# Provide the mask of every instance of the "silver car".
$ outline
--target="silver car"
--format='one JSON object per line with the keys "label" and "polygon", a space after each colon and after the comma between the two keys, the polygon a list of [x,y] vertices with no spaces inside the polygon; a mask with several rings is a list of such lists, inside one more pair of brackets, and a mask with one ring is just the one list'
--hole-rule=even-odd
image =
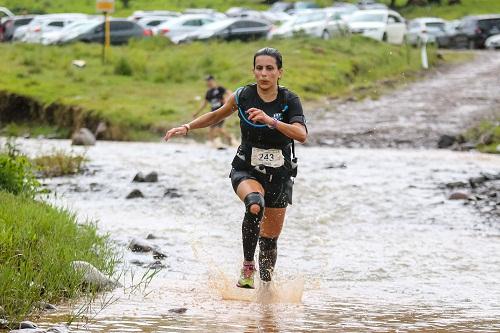
{"label": "silver car", "polygon": [[31,43],[41,43],[41,40],[43,33],[59,30],[72,23],[76,21],[82,21],[87,20],[89,16],[84,14],[49,14],[47,15],[40,15],[34,18],[27,26],[24,36],[21,41]]}
{"label": "silver car", "polygon": [[175,37],[189,33],[194,31],[198,29],[204,25],[214,22],[215,20],[211,15],[201,14],[189,14],[187,15],[183,15],[177,18],[168,21],[158,26],[158,35],[167,37],[171,39]]}
{"label": "silver car", "polygon": [[436,37],[442,36],[446,34],[446,21],[442,19],[433,17],[427,17],[423,18],[419,18],[412,20],[408,23],[408,28],[406,36],[407,43],[411,45],[417,46],[424,40],[428,43],[436,43]]}
{"label": "silver car", "polygon": [[347,23],[342,19],[341,14],[333,9],[327,10],[320,10],[306,10],[298,12],[287,21],[284,22],[281,26],[270,31],[268,35],[268,39],[277,38],[283,38],[292,37],[293,35],[303,33],[310,36],[319,37],[327,40],[333,36],[341,34],[347,31]]}

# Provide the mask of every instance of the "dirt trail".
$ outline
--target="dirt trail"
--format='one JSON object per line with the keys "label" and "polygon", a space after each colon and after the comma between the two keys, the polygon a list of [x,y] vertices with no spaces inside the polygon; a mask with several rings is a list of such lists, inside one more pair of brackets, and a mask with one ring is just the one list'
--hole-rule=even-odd
{"label": "dirt trail", "polygon": [[406,85],[376,100],[369,99],[359,102],[334,102],[325,108],[308,111],[310,135],[309,143],[339,147],[369,147],[373,148],[390,147],[414,147],[435,148],[441,134],[458,134],[484,118],[500,117],[500,52],[486,52],[479,52],[473,61],[435,72],[426,79]]}

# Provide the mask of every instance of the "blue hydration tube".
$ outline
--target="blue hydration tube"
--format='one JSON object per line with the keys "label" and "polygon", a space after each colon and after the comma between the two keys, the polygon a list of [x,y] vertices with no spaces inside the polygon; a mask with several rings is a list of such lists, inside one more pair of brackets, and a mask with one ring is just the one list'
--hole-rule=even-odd
{"label": "blue hydration tube", "polygon": [[[244,87],[239,87],[235,93],[235,99],[239,113],[241,117],[246,123],[246,124],[256,128],[263,128],[268,126],[264,124],[256,124],[247,119],[247,118],[245,115],[245,114],[240,107],[238,99],[238,96],[240,92]],[[285,105],[282,111],[283,112],[284,112],[288,109],[288,105]]]}

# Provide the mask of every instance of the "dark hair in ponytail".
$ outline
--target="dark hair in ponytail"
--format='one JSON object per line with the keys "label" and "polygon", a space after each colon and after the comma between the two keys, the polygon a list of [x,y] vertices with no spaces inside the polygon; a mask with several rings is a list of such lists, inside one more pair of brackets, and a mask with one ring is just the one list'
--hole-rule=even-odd
{"label": "dark hair in ponytail", "polygon": [[280,69],[282,68],[282,56],[280,52],[276,49],[274,48],[267,47],[259,50],[254,54],[253,65],[255,69],[256,59],[259,55],[260,56],[264,55],[273,57],[276,60],[277,68]]}

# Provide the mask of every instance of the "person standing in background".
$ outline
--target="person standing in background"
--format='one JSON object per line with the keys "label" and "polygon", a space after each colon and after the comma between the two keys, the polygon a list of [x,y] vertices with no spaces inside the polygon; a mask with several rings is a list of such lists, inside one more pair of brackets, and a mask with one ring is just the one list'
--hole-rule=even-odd
{"label": "person standing in background", "polygon": [[[201,111],[209,104],[212,112],[218,109],[225,104],[228,98],[231,94],[231,92],[218,84],[215,79],[213,75],[208,75],[205,79],[208,90],[207,91],[203,103],[195,113],[193,116],[195,119]],[[229,144],[232,142],[232,137],[223,129],[224,119],[218,123],[210,126],[208,136],[208,140],[213,140],[219,135],[226,139]]]}

